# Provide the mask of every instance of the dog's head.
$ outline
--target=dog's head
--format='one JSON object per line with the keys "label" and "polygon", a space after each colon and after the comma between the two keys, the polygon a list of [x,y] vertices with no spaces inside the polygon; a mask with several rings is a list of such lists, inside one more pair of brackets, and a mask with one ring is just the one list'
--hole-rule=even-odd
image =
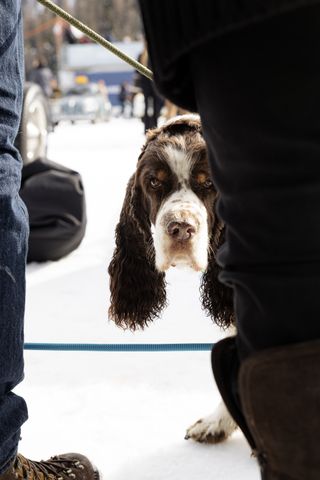
{"label": "dog's head", "polygon": [[170,120],[159,128],[149,131],[146,142],[139,157],[136,171],[129,181],[125,199],[116,233],[116,249],[109,267],[111,294],[110,316],[118,325],[133,329],[144,326],[161,312],[166,303],[165,280],[165,271],[171,266],[187,265],[195,270],[203,272],[201,291],[202,302],[205,310],[217,323],[227,326],[233,319],[233,311],[230,291],[218,282],[219,268],[215,260],[215,255],[223,235],[223,226],[215,213],[215,205],[218,195],[212,180],[208,162],[206,147],[202,134],[199,117],[195,115],[184,115]]}

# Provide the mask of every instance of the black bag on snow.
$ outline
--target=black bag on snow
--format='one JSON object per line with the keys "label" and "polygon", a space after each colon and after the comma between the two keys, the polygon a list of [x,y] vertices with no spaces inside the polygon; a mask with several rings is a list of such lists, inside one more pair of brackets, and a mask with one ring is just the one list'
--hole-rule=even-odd
{"label": "black bag on snow", "polygon": [[84,237],[86,226],[86,211],[85,196],[81,177],[79,173],[49,160],[45,159],[39,159],[24,166],[22,172],[22,182],[20,194],[27,207],[29,214],[30,230],[28,262],[35,261],[40,262],[50,260],[57,260],[66,255],[78,247]]}

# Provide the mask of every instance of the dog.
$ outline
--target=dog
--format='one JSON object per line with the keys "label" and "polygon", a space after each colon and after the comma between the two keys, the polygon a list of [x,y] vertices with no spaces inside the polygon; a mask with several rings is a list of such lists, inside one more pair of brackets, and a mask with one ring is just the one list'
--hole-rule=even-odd
{"label": "dog", "polygon": [[[116,246],[109,268],[111,300],[108,316],[121,328],[134,330],[146,327],[151,321],[160,316],[167,303],[165,273],[171,266],[187,265],[196,271],[203,272],[200,287],[200,295],[203,309],[222,329],[230,329],[234,324],[234,313],[231,289],[217,281],[220,268],[216,261],[216,253],[224,238],[224,226],[215,213],[215,207],[218,197],[218,193],[211,178],[205,142],[202,134],[201,122],[197,115],[189,114],[173,118],[158,128],[148,131],[146,141],[139,156],[135,172],[129,180],[119,222],[115,231]],[[216,443],[223,441],[236,429],[236,425],[222,402],[213,414],[200,420],[188,429],[185,438],[191,438],[199,442]]]}

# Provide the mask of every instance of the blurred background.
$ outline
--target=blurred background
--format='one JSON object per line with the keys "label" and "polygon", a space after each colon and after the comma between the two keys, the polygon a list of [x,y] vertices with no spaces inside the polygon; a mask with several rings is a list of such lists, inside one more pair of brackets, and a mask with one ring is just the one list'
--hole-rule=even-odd
{"label": "blurred background", "polygon": [[[24,106],[17,144],[25,164],[47,154],[47,136],[61,122],[75,123],[79,121],[95,122],[108,121],[113,117],[138,118],[143,122],[144,132],[178,113],[185,113],[158,95],[152,83],[116,56],[90,40],[78,30],[58,17],[35,0],[23,0],[25,51],[25,75],[26,81]],[[136,0],[90,0],[90,6],[86,0],[57,0],[57,4],[111,42],[128,55],[150,68],[147,46],[143,37],[143,30],[139,11]]]}
{"label": "blurred background", "polygon": [[[85,62],[86,49],[80,49],[79,45],[87,45],[90,41],[75,29],[46,9],[35,0],[23,0],[23,5],[25,32],[25,49],[27,78],[33,67],[33,62],[40,57],[47,59],[49,66],[55,75],[59,78],[62,72],[70,72],[78,69],[98,74],[99,65],[94,65]],[[112,42],[122,42],[133,44],[132,48],[141,49],[142,29],[140,17],[135,0],[90,0],[90,9],[86,0],[57,0],[56,4],[65,9],[80,20],[86,23],[97,32]],[[69,59],[73,51],[84,52],[78,54],[79,62],[81,57],[84,63],[80,65],[71,65]],[[107,57],[105,65],[101,60],[101,73],[106,73],[109,69],[107,64],[109,59]],[[73,44],[79,46],[72,49]]]}
{"label": "blurred background", "polygon": [[[101,47],[92,42],[78,30],[59,18],[35,0],[23,0],[25,51],[25,98],[21,125],[17,142],[25,164],[47,154],[47,137],[62,120],[73,123],[83,120],[93,123],[110,120],[112,116],[139,117],[145,123],[145,109],[149,109],[146,117],[154,116],[151,103],[144,103],[144,88],[141,84],[141,76],[131,67]],[[89,9],[87,0],[60,0],[56,3],[110,41],[127,54],[136,59],[141,59],[144,49],[141,20],[135,0],[91,0]],[[147,80],[143,82],[152,90],[151,82]],[[160,106],[157,110],[157,118],[163,103],[160,99]],[[154,122],[147,122],[147,128],[154,126]],[[148,60],[144,53],[146,65]]]}

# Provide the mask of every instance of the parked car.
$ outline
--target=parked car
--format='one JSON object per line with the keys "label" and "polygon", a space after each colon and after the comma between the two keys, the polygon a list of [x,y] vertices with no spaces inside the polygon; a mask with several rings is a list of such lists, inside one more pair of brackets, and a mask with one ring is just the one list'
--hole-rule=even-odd
{"label": "parked car", "polygon": [[41,87],[34,83],[26,82],[24,90],[24,98],[20,124],[18,134],[15,143],[20,152],[24,164],[30,163],[38,158],[45,158],[47,151],[48,133],[52,127],[50,125],[49,103],[43,93]]}
{"label": "parked car", "polygon": [[20,151],[23,164],[20,194],[28,210],[30,230],[28,254],[28,262],[33,261],[41,262],[51,260],[58,260],[78,247],[85,234],[86,228],[86,203],[82,179],[79,173],[66,167],[47,159],[47,148],[48,132],[53,130],[52,119],[49,101],[38,84],[29,82],[25,85],[21,120],[15,144]]}
{"label": "parked car", "polygon": [[62,121],[69,121],[74,124],[76,121],[85,120],[94,123],[100,121],[110,121],[112,108],[107,96],[102,92],[97,84],[93,83],[82,85],[76,85],[67,91],[65,93],[60,99],[55,100],[52,106],[52,110],[53,122],[55,125]]}

